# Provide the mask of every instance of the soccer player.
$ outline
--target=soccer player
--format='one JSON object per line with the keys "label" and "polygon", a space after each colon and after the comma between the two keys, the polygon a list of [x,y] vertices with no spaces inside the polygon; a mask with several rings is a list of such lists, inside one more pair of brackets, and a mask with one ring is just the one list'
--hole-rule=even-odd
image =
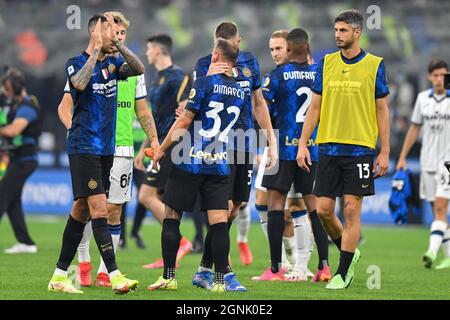
{"label": "soccer player", "polygon": [[[172,58],[172,40],[170,36],[166,34],[156,34],[148,39],[146,52],[148,63],[156,68],[157,72],[156,76],[152,81],[148,89],[150,103],[157,128],[158,135],[160,143],[164,140],[168,132],[175,120],[175,111],[180,105],[185,106],[189,92],[189,78],[180,67],[174,64]],[[156,172],[151,170],[147,172],[139,193],[139,202],[145,206],[151,213],[162,226],[164,217],[164,205],[162,198],[167,182],[168,177],[173,166],[171,157],[166,157],[161,161],[160,170]],[[182,236],[177,261],[179,262],[185,255],[189,253],[192,247],[192,243],[186,238]],[[148,146],[148,140],[145,140],[136,159],[137,168],[143,170],[144,148]],[[143,266],[151,269],[163,267],[163,260],[159,259],[154,262]]]}
{"label": "soccer player", "polygon": [[[300,166],[310,173],[313,169],[310,153],[307,146],[309,140],[318,123],[316,142],[319,146],[319,155],[314,190],[317,200],[317,211],[327,232],[340,251],[340,259],[337,271],[326,287],[328,289],[346,289],[354,279],[355,266],[360,257],[360,253],[357,247],[360,236],[360,215],[363,198],[374,194],[374,178],[385,175],[389,165],[390,140],[390,122],[387,95],[389,94],[383,59],[361,50],[359,42],[363,27],[363,15],[354,9],[340,13],[335,19],[335,39],[340,51],[325,56],[319,63],[313,87],[312,101],[307,113],[302,132],[297,159]],[[334,213],[336,197],[344,196],[345,229]],[[374,153],[379,135],[381,150],[374,163]]]}
{"label": "soccer player", "polygon": [[432,88],[423,91],[418,94],[411,120],[411,125],[407,133],[397,164],[397,170],[406,168],[406,158],[411,148],[419,136],[421,129],[423,129],[423,135],[420,162],[421,173],[420,182],[420,196],[431,203],[434,214],[434,220],[431,225],[429,247],[423,257],[424,266],[429,269],[435,261],[439,248],[442,243],[445,259],[435,269],[443,269],[450,268],[450,231],[448,227],[447,216],[448,204],[450,197],[450,175],[444,166],[444,162],[450,160],[450,91],[446,91],[444,87],[444,75],[448,73],[448,64],[442,60],[432,60],[428,67],[428,79],[432,84]]}
{"label": "soccer player", "polygon": [[[175,275],[176,255],[179,245],[181,236],[179,230],[181,216],[183,211],[191,212],[194,206],[198,194],[200,193],[201,209],[207,211],[210,227],[208,233],[211,243],[212,257],[215,268],[214,282],[210,289],[214,292],[233,291],[245,291],[246,289],[240,286],[235,287],[236,277],[231,271],[228,265],[228,257],[230,246],[228,223],[228,197],[230,169],[227,162],[227,155],[226,144],[231,139],[228,135],[229,131],[237,120],[246,103],[246,93],[232,76],[232,68],[235,64],[238,57],[238,48],[232,41],[218,38],[215,43],[210,62],[220,62],[228,65],[228,70],[223,74],[217,74],[198,78],[195,82],[189,96],[189,100],[183,115],[176,120],[161,145],[154,158],[154,163],[158,163],[164,155],[168,157],[178,157],[178,152],[167,153],[177,137],[183,135],[188,130],[188,134],[183,137],[182,161],[174,167],[171,171],[164,196],[165,214],[161,239],[164,263],[164,273],[157,281],[149,286],[149,290],[163,289],[168,290],[177,290],[177,281]],[[211,118],[211,112],[216,116]]]}
{"label": "soccer player", "polygon": [[[252,139],[246,134],[244,143],[240,143],[241,137],[238,133],[240,131],[247,132],[253,128],[253,113],[261,128],[267,133],[268,143],[268,166],[273,166],[277,158],[277,143],[274,135],[267,106],[262,95],[259,64],[256,58],[250,52],[239,51],[237,62],[233,70],[236,80],[246,92],[246,105],[235,125],[236,138],[229,147],[229,159],[235,159],[230,165],[231,174],[230,179],[230,189],[229,196],[232,204],[229,219],[229,227],[235,218],[242,203],[248,202],[251,189],[253,168],[251,149]],[[201,266],[193,281],[195,285],[202,283],[211,283],[211,261],[210,239],[206,236]],[[222,22],[217,26],[214,34],[215,38],[223,38],[233,41],[238,48],[241,38],[235,22]],[[199,78],[208,74],[224,72],[224,64],[211,64],[211,54],[199,59],[195,67],[194,78]],[[242,255],[251,256],[249,246],[240,245],[239,249],[245,251]],[[252,259],[243,259],[246,265]],[[200,269],[206,271],[201,273]]]}
{"label": "soccer player", "polygon": [[265,80],[263,92],[265,98],[270,104],[270,109],[274,125],[279,131],[279,171],[275,174],[265,174],[262,181],[262,185],[267,188],[269,209],[268,218],[268,234],[271,256],[271,275],[266,280],[307,281],[307,266],[310,255],[310,227],[303,228],[307,223],[308,218],[306,210],[291,213],[296,227],[294,231],[297,249],[296,263],[293,269],[287,276],[281,268],[282,239],[284,228],[284,211],[287,195],[293,183],[295,191],[302,194],[312,221],[316,220],[317,224],[313,224],[315,234],[323,240],[318,242],[319,249],[326,250],[325,257],[320,250],[319,271],[328,267],[328,261],[327,252],[328,247],[327,238],[316,212],[316,199],[312,193],[317,157],[317,149],[314,145],[315,134],[309,142],[310,151],[314,162],[311,172],[307,173],[297,166],[296,157],[298,149],[298,141],[307,109],[312,95],[311,90],[315,75],[316,65],[309,65],[307,58],[309,50],[308,35],[303,29],[297,28],[289,32],[287,36],[287,47],[289,62],[274,69]]}
{"label": "soccer player", "polygon": [[[136,55],[131,52],[117,37],[117,24],[111,14],[106,13],[102,15],[96,15],[89,19],[88,28],[90,39],[87,49],[81,54],[68,60],[66,68],[72,98],[74,102],[72,122],[68,135],[68,151],[74,197],[74,204],[63,234],[61,252],[53,275],[48,285],[49,292],[84,293],[74,287],[68,276],[68,268],[75,255],[87,221],[91,218],[94,237],[110,278],[112,289],[117,293],[126,293],[138,287],[138,281],[126,278],[117,268],[111,235],[108,229],[107,220],[108,213],[106,192],[109,188],[109,177],[113,162],[113,156],[115,149],[115,136],[117,107],[116,102],[117,80],[144,73],[145,67]],[[120,57],[111,55],[116,49],[121,53]]]}
{"label": "soccer player", "polygon": [[[261,185],[266,165],[267,155],[267,150],[265,147],[262,155],[257,156],[259,164],[257,174],[255,181],[255,193],[256,197],[255,204],[256,209],[260,218],[260,224],[266,239],[268,239],[267,228],[268,213],[267,200],[267,189]],[[283,235],[282,268],[289,269],[295,262],[295,244],[293,226],[290,210],[285,210],[285,229]],[[285,64],[289,61],[287,50],[287,43],[286,39],[289,32],[286,30],[273,31],[269,40],[269,46],[271,55],[273,60],[277,66]],[[301,211],[306,210],[302,198],[294,198],[294,193],[289,192],[288,196],[289,208],[295,211]],[[265,270],[261,276],[252,277],[253,280],[261,280],[272,274],[269,268]],[[265,84],[268,74],[263,77]],[[309,226],[303,224],[305,228]],[[271,105],[269,104],[269,112]]]}
{"label": "soccer player", "polygon": [[[153,141],[152,145],[155,147],[159,144],[154,121],[146,101],[145,75],[127,77],[127,79],[118,81],[117,98],[116,141],[113,164],[110,176],[110,186],[108,198],[108,228],[112,237],[115,253],[119,244],[121,228],[121,216],[124,204],[131,200],[131,185],[134,155],[133,140],[133,126],[134,114],[147,137]],[[90,270],[92,269],[89,248],[92,235],[92,227],[90,221],[85,228],[83,237],[78,247],[78,256],[80,276],[80,285],[85,286],[92,286]],[[70,92],[69,82],[67,82],[64,95],[59,107],[58,112],[62,122],[70,129],[72,122],[72,112],[73,102]],[[127,30],[130,23],[121,12],[109,12],[118,22],[117,35],[120,42],[125,43]],[[103,260],[101,260],[97,275],[96,286],[111,286],[108,274]]]}

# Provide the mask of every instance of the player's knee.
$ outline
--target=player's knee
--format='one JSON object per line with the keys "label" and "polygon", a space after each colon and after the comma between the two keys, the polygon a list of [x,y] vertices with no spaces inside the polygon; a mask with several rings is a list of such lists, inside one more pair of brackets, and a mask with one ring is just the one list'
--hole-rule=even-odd
{"label": "player's knee", "polygon": [[153,199],[150,190],[146,190],[148,189],[144,187],[145,188],[141,188],[141,190],[139,193],[139,203],[141,203],[144,207],[149,208],[150,208]]}
{"label": "player's knee", "polygon": [[350,224],[359,222],[360,218],[359,206],[356,202],[349,201],[344,204],[344,215],[346,224]]}
{"label": "player's knee", "polygon": [[71,214],[74,219],[78,221],[86,223],[88,222],[90,217],[90,213],[89,208],[85,200],[86,199],[79,199],[75,201],[73,205]]}
{"label": "player's knee", "polygon": [[107,218],[108,216],[108,211],[106,201],[98,200],[94,200],[90,205],[90,214],[92,218]]}

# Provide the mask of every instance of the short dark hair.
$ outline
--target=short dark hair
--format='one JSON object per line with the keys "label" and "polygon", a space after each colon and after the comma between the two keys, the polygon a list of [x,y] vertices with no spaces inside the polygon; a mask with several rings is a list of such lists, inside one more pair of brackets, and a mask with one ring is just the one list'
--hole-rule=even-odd
{"label": "short dark hair", "polygon": [[148,42],[155,43],[157,43],[160,47],[161,48],[164,55],[168,55],[171,56],[172,52],[172,48],[173,44],[172,39],[168,34],[156,34],[148,38]]}
{"label": "short dark hair", "polygon": [[236,45],[231,41],[227,39],[221,38],[217,38],[215,42],[215,48],[219,50],[224,58],[233,65],[235,65],[237,61],[238,55],[238,49]]}
{"label": "short dark hair", "polygon": [[449,70],[448,68],[448,64],[443,60],[439,59],[435,59],[431,61],[430,62],[428,68],[428,73],[431,74],[434,70],[444,68],[447,70]]}
{"label": "short dark hair", "polygon": [[215,38],[218,39],[216,38],[230,39],[237,35],[238,31],[237,25],[233,22],[229,21],[230,22],[223,22],[218,25],[215,30]]}
{"label": "short dark hair", "polygon": [[286,39],[288,44],[288,50],[295,55],[307,55],[309,51],[309,41],[308,43],[309,38],[307,33],[304,29],[300,28],[295,28],[289,32]]}
{"label": "short dark hair", "polygon": [[[88,22],[88,31],[90,32],[95,26],[98,20],[99,19],[100,19],[102,23],[108,20],[106,18],[103,14],[96,14],[90,18]],[[117,18],[114,18],[114,21],[116,24],[120,22],[119,21]]]}
{"label": "short dark hair", "polygon": [[344,22],[351,25],[354,28],[358,28],[363,29],[363,16],[360,11],[353,9],[349,10],[347,10],[340,13],[339,14],[335,19],[335,23],[338,22]]}
{"label": "short dark hair", "polygon": [[12,87],[15,95],[20,95],[22,90],[26,87],[26,83],[25,78],[23,74],[20,70],[13,68],[8,68],[6,72],[3,76],[0,81],[3,86],[7,82],[5,81],[10,81]]}

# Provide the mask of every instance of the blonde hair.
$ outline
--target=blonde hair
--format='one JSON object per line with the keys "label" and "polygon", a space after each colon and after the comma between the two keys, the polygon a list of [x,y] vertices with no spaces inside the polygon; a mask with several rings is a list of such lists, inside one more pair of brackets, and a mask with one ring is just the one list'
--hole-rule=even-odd
{"label": "blonde hair", "polygon": [[115,19],[119,20],[119,23],[123,25],[126,29],[130,26],[130,21],[126,19],[122,12],[116,11],[111,11],[113,12],[109,12]]}
{"label": "blonde hair", "polygon": [[278,30],[273,32],[270,37],[271,39],[276,38],[282,38],[286,40],[289,32],[287,31],[289,30]]}

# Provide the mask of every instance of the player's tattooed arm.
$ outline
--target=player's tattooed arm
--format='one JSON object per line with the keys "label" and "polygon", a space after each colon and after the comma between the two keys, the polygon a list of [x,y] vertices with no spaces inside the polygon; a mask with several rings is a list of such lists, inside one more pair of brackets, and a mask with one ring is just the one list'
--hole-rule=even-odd
{"label": "player's tattooed arm", "polygon": [[144,73],[145,69],[144,65],[137,55],[136,55],[128,48],[124,44],[115,39],[114,44],[117,48],[126,61],[119,69],[119,73],[122,78],[126,78],[132,76],[140,75]]}
{"label": "player's tattooed arm", "polygon": [[155,122],[151,113],[147,114],[141,115],[137,118],[142,128],[150,141],[154,141],[157,137]]}
{"label": "player's tattooed arm", "polygon": [[71,77],[71,82],[74,88],[80,91],[84,91],[88,84],[92,76],[94,68],[100,52],[100,49],[95,48],[97,49],[93,49],[92,53],[84,65],[76,74]]}
{"label": "player's tattooed arm", "polygon": [[135,112],[137,119],[139,122],[146,135],[151,142],[153,146],[158,140],[157,132],[155,122],[152,114],[148,106],[148,103],[146,99],[137,99],[135,105]]}

